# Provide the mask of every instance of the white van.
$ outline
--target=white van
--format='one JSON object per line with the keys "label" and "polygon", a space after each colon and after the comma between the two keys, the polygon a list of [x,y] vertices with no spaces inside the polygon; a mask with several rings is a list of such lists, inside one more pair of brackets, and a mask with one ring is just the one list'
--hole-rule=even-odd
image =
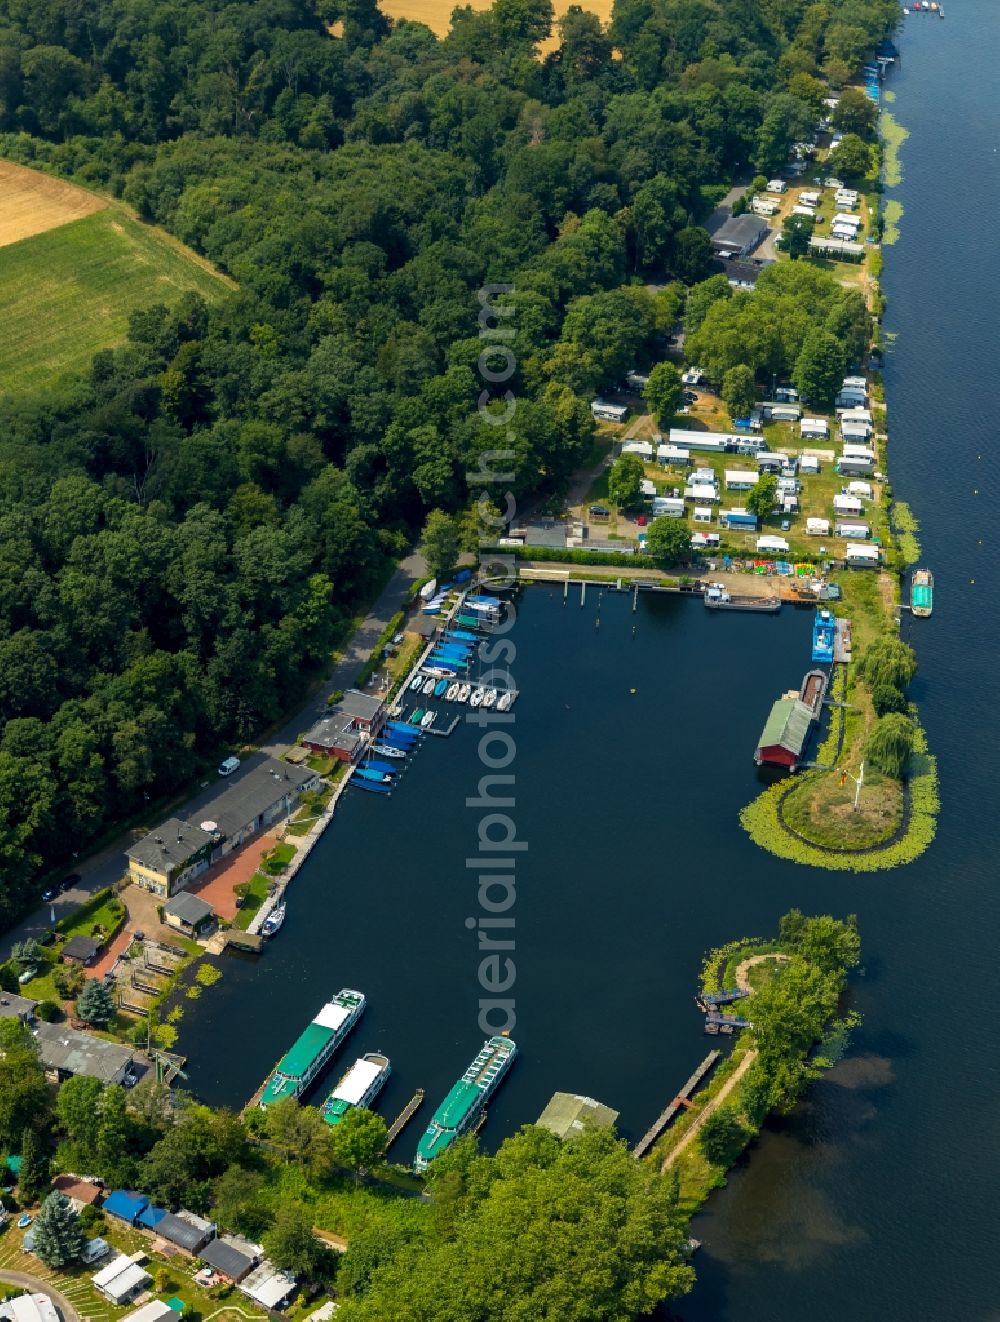
{"label": "white van", "polygon": [[218,775],[222,777],[226,777],[232,774],[238,769],[241,764],[240,759],[234,756],[229,756],[222,762],[218,768]]}

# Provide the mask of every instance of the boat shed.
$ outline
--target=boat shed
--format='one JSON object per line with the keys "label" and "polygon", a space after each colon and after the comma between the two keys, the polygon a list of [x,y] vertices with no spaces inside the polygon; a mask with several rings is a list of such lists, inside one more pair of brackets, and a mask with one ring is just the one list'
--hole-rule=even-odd
{"label": "boat shed", "polygon": [[183,1209],[176,1214],[168,1213],[161,1219],[156,1227],[157,1236],[187,1253],[193,1257],[214,1238],[216,1229],[214,1223]]}
{"label": "boat shed", "polygon": [[809,708],[796,697],[784,697],[775,702],[758,742],[754,757],[755,763],[785,767],[790,770],[795,770],[801,760],[813,722],[813,718]]}
{"label": "boat shed", "polygon": [[172,927],[190,937],[198,936],[213,922],[215,915],[212,905],[188,891],[182,891],[167,903],[163,908],[163,920],[165,924]]}
{"label": "boat shed", "polygon": [[102,1210],[129,1225],[135,1225],[141,1212],[148,1206],[149,1200],[143,1195],[132,1191],[114,1190],[106,1198]]}
{"label": "boat shed", "polygon": [[235,1241],[229,1237],[219,1237],[208,1242],[198,1253],[199,1258],[232,1283],[238,1283],[244,1279],[260,1260],[261,1254],[253,1251],[250,1245]]}
{"label": "boat shed", "polygon": [[51,1078],[62,1081],[71,1076],[81,1075],[98,1079],[107,1085],[122,1083],[133,1061],[133,1050],[90,1033],[69,1028],[65,1024],[39,1023],[34,1031],[42,1066]]}
{"label": "boat shed", "polygon": [[739,216],[730,216],[712,236],[712,242],[715,252],[726,260],[734,258],[746,258],[756,249],[769,233],[768,224],[758,216],[751,213],[745,213]]}
{"label": "boat shed", "polygon": [[556,1092],[545,1107],[537,1122],[539,1126],[547,1129],[561,1139],[571,1138],[591,1128],[608,1128],[614,1126],[620,1113],[590,1097],[562,1092]]}

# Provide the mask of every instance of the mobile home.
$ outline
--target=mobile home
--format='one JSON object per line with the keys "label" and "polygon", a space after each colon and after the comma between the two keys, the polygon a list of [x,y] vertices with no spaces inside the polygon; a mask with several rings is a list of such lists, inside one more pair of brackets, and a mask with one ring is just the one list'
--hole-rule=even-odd
{"label": "mobile home", "polygon": [[656,452],[656,457],[658,461],[666,465],[681,466],[687,466],[691,464],[690,450],[667,444],[657,445]]}
{"label": "mobile home", "polygon": [[800,431],[803,439],[826,439],[829,435],[829,424],[825,418],[809,418],[803,417],[800,422]]}
{"label": "mobile home", "polygon": [[833,506],[835,514],[845,516],[860,515],[863,511],[862,501],[855,496],[839,493],[833,496]]}
{"label": "mobile home", "polygon": [[776,453],[767,453],[757,455],[758,468],[760,473],[772,473],[779,474],[784,470],[783,455]]}
{"label": "mobile home", "polygon": [[688,476],[688,482],[694,486],[704,485],[709,486],[715,486],[717,482],[716,476],[714,470],[708,467],[700,466],[694,468]]}
{"label": "mobile home", "polygon": [[863,476],[874,473],[876,458],[873,452],[864,450],[853,450],[849,452],[846,450],[837,462],[836,467],[837,472],[844,476]]}
{"label": "mobile home", "polygon": [[699,450],[719,453],[723,453],[732,448],[734,449],[740,438],[735,434],[705,432],[671,427],[669,434],[669,443],[673,446],[690,450]]}
{"label": "mobile home", "polygon": [[861,540],[867,539],[870,535],[870,528],[866,523],[852,522],[837,522],[835,526],[835,533],[838,537]]}
{"label": "mobile home", "polygon": [[806,519],[806,531],[807,535],[811,535],[828,536],[830,532],[830,522],[824,519],[815,517],[811,517]]}
{"label": "mobile home", "polygon": [[720,511],[719,518],[720,526],[735,530],[756,531],[758,524],[757,517],[743,508],[734,508],[727,511]]}
{"label": "mobile home", "polygon": [[855,443],[862,444],[870,439],[871,431],[871,424],[864,422],[845,421],[841,418],[840,429],[841,437],[844,443]]}
{"label": "mobile home", "polygon": [[621,423],[625,421],[629,411],[627,405],[619,405],[595,398],[591,403],[592,416],[598,420],[616,423]]}
{"label": "mobile home", "polygon": [[691,535],[691,545],[692,549],[715,549],[719,547],[721,539],[719,534],[714,532],[697,532]]}
{"label": "mobile home", "polygon": [[726,491],[744,491],[753,489],[756,485],[758,480],[758,473],[744,470],[725,470],[724,477]]}
{"label": "mobile home", "polygon": [[621,454],[633,454],[647,461],[651,461],[653,457],[653,447],[649,442],[639,441],[630,441],[623,444]]}
{"label": "mobile home", "polygon": [[705,506],[695,506],[692,515],[692,521],[699,523],[710,523],[713,517],[712,508]]}
{"label": "mobile home", "polygon": [[703,483],[694,485],[689,485],[685,488],[684,495],[686,500],[702,502],[708,504],[720,504],[720,498],[717,487]]}
{"label": "mobile home", "polygon": [[752,199],[751,206],[753,211],[757,214],[769,217],[777,213],[779,209],[779,203],[772,199],[765,197],[756,196]]}
{"label": "mobile home", "polygon": [[765,535],[758,538],[756,542],[756,550],[760,553],[785,553],[789,551],[790,547],[788,541],[781,537]]}
{"label": "mobile home", "polygon": [[847,484],[847,494],[863,500],[871,500],[873,497],[873,489],[870,483],[859,480],[853,480]]}
{"label": "mobile home", "polygon": [[800,458],[800,470],[803,475],[809,474],[814,475],[819,474],[821,470],[819,458],[813,455],[803,454]]}
{"label": "mobile home", "polygon": [[783,180],[777,179],[772,179],[767,184],[765,192],[775,194],[783,194],[787,189],[787,185]]}
{"label": "mobile home", "polygon": [[683,517],[685,510],[685,503],[683,498],[677,497],[656,497],[653,502],[653,510],[654,516]]}
{"label": "mobile home", "polygon": [[861,567],[877,568],[880,562],[880,550],[875,546],[864,543],[848,543],[845,548],[845,562],[852,567]]}

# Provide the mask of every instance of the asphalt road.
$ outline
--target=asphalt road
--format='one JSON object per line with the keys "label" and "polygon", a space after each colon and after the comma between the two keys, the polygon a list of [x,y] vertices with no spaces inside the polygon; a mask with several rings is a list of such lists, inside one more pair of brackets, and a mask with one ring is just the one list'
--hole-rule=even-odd
{"label": "asphalt road", "polygon": [[[319,691],[278,729],[270,733],[252,758],[244,760],[249,767],[267,756],[278,756],[294,744],[297,737],[325,710],[327,697],[334,692],[352,687],[359,670],[367,660],[391,618],[401,609],[411,593],[414,582],[426,574],[426,563],[420,553],[413,553],[400,563],[389,582],[347,645],[343,657]],[[57,920],[68,915],[94,892],[119,880],[127,869],[123,851],[144,831],[125,832],[100,852],[67,866],[66,873],[77,872],[82,876],[79,885],[59,897],[50,905],[41,905],[0,938],[0,961],[8,959],[13,944],[30,936],[39,936],[50,927],[52,912]],[[203,784],[188,802],[174,809],[174,815],[184,818],[205,791]]]}
{"label": "asphalt road", "polygon": [[81,1322],[79,1313],[65,1296],[45,1281],[25,1273],[8,1271],[0,1271],[0,1282],[24,1287],[35,1293],[45,1294],[60,1311],[65,1322]]}

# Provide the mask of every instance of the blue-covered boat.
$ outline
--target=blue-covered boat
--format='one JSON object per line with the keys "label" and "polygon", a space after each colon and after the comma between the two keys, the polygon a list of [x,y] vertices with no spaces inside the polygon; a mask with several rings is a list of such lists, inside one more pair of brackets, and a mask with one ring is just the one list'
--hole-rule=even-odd
{"label": "blue-covered boat", "polygon": [[824,608],[819,608],[816,613],[813,626],[812,645],[812,661],[819,663],[832,663],[834,659],[834,650],[836,627],[835,619],[831,612]]}
{"label": "blue-covered boat", "polygon": [[468,642],[474,645],[478,644],[481,640],[474,634],[466,630],[457,629],[448,631],[444,636],[444,641],[453,640]]}
{"label": "blue-covered boat", "polygon": [[391,782],[391,775],[379,771],[371,770],[366,767],[356,767],[351,778],[375,783],[388,784]]}
{"label": "blue-covered boat", "polygon": [[379,759],[367,759],[363,764],[363,769],[389,775],[395,775],[399,773],[399,766]]}
{"label": "blue-covered boat", "polygon": [[439,697],[443,696],[446,692],[448,687],[448,680],[443,678],[434,686],[434,696]]}
{"label": "blue-covered boat", "polygon": [[393,785],[384,783],[371,781],[359,776],[354,772],[351,777],[351,784],[360,789],[370,792],[385,794],[391,794]]}
{"label": "blue-covered boat", "polygon": [[419,738],[408,724],[395,720],[389,720],[385,726],[385,730],[407,739],[413,739],[414,741]]}

